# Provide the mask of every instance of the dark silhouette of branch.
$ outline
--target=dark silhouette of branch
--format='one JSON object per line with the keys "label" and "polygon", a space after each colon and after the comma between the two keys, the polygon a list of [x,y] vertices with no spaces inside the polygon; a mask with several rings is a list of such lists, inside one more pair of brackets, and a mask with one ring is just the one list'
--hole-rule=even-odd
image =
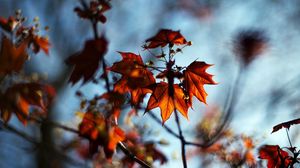
{"label": "dark silhouette of branch", "polygon": [[151,168],[151,166],[150,166],[145,162],[142,160],[138,158],[128,150],[126,146],[121,142],[120,141],[117,145],[117,147],[121,149],[123,152],[125,154],[131,159],[139,164],[145,168]]}
{"label": "dark silhouette of branch", "polygon": [[179,138],[181,142],[181,153],[183,165],[184,168],[187,168],[187,162],[186,158],[185,149],[186,142],[182,132],[181,126],[177,110],[175,108],[175,119],[178,129],[179,134]]}
{"label": "dark silhouette of branch", "polygon": [[[39,147],[46,144],[44,142],[40,142],[36,139],[23,132],[19,130],[13,126],[9,124],[5,123],[2,122],[4,121],[0,121],[1,127],[1,128],[6,130],[16,135],[30,143],[34,144],[34,145]],[[49,148],[49,145],[47,145],[43,147],[49,150],[53,150],[51,152],[53,153],[60,158],[65,161],[67,161],[67,162],[77,166],[83,166],[83,164],[75,160],[59,151],[53,148]],[[50,166],[49,164],[48,166]]]}

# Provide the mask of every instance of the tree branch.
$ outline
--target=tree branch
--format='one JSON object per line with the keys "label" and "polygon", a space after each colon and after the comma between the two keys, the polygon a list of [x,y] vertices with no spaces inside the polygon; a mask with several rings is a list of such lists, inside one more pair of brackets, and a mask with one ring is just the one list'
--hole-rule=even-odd
{"label": "tree branch", "polygon": [[177,110],[175,108],[175,119],[178,129],[179,134],[179,138],[181,142],[181,153],[183,165],[184,168],[187,168],[187,162],[186,158],[185,149],[186,142],[182,132],[181,126]]}
{"label": "tree branch", "polygon": [[131,159],[136,162],[142,166],[146,168],[151,168],[147,163],[142,160],[141,160],[138,158],[128,150],[126,146],[121,142],[120,141],[117,145],[123,152],[123,153]]}
{"label": "tree branch", "polygon": [[[13,126],[6,123],[2,123],[4,122],[0,120],[1,124],[1,128],[3,128],[10,132],[11,133],[13,133],[23,139],[30,143],[31,143],[37,146],[42,146],[40,145],[46,144],[40,142],[34,138],[23,132],[19,130]],[[45,146],[43,146],[49,150],[53,150],[52,152],[56,154],[58,156],[62,158],[63,160],[68,161],[68,162],[78,166],[78,165],[83,166],[83,164],[62,153],[59,151],[49,147],[48,145]]]}

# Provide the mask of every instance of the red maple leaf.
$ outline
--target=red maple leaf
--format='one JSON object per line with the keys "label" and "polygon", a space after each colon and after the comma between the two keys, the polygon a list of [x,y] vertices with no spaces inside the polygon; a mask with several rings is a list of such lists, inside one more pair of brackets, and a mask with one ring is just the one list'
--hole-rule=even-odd
{"label": "red maple leaf", "polygon": [[290,159],[292,159],[287,152],[283,150],[277,145],[265,145],[261,147],[260,146],[259,153],[259,157],[260,159],[264,159],[268,161],[267,167],[270,168],[276,168],[287,167],[291,164],[292,160]]}
{"label": "red maple leaf", "polygon": [[169,89],[169,84],[164,82],[160,82],[162,83],[157,83],[150,86],[149,87],[152,91],[153,92],[148,102],[147,106],[146,111],[148,111],[157,107],[159,107],[161,111],[161,115],[163,122],[163,123],[167,120],[169,119],[174,110],[178,110],[185,118],[188,118],[188,109],[190,106],[189,102],[186,101],[184,92],[183,91],[178,84],[173,84],[174,93],[171,96]]}
{"label": "red maple leaf", "polygon": [[298,124],[300,124],[300,118],[299,118],[297,119],[296,119],[289,121],[281,123],[273,127],[273,129],[272,133],[273,133],[283,128],[285,128],[289,129],[291,125]]}
{"label": "red maple leaf", "polygon": [[81,136],[89,138],[90,142],[90,153],[93,154],[97,152],[98,152],[98,146],[102,146],[104,150],[107,159],[111,159],[112,155],[114,152],[118,142],[125,140],[125,134],[122,129],[117,126],[113,126],[109,128],[106,121],[105,120],[104,116],[101,115],[96,113],[90,112],[86,112],[82,121],[80,125],[79,126],[79,132]]}
{"label": "red maple leaf", "polygon": [[8,122],[12,113],[14,112],[20,121],[24,124],[26,124],[28,119],[27,118],[29,114],[30,107],[37,107],[44,112],[46,111],[47,106],[51,103],[52,99],[55,95],[55,93],[54,88],[49,85],[45,85],[37,83],[23,83],[19,84],[16,84],[10,87],[6,90],[4,94],[0,94],[0,107],[1,115],[2,119],[6,122]]}
{"label": "red maple leaf", "polygon": [[160,47],[158,46],[163,47],[167,45],[181,45],[188,44],[188,43],[184,37],[183,37],[179,31],[175,31],[168,29],[161,29],[156,35],[146,40],[147,43],[150,43],[144,46],[145,49]]}
{"label": "red maple leaf", "polygon": [[99,64],[103,59],[104,55],[107,51],[107,47],[108,43],[104,36],[100,37],[102,38],[85,41],[85,44],[84,49],[80,52],[72,55],[68,58],[66,60],[66,64],[74,66],[74,68],[70,77],[69,81],[73,84],[77,83],[82,77],[83,79],[83,84],[92,79],[99,66]]}
{"label": "red maple leaf", "polygon": [[89,5],[90,6],[83,9],[79,7],[77,7],[73,10],[78,14],[78,16],[85,19],[89,19],[102,22],[103,23],[107,22],[106,21],[106,17],[102,14],[111,8],[111,6],[108,1],[102,0],[100,1],[91,1]]}
{"label": "red maple leaf", "polygon": [[0,27],[9,32],[12,32],[16,27],[19,23],[14,17],[11,16],[7,19],[6,19],[2,17],[0,17]]}
{"label": "red maple leaf", "polygon": [[193,96],[194,96],[200,101],[204,103],[206,103],[206,98],[207,94],[204,89],[203,85],[206,84],[217,84],[212,80],[213,75],[211,75],[206,72],[206,69],[212,65],[207,64],[204,62],[195,61],[189,65],[183,73],[184,73],[184,86],[188,94],[191,102]]}
{"label": "red maple leaf", "polygon": [[18,72],[22,69],[25,62],[28,58],[28,55],[26,51],[28,43],[26,42],[28,41],[23,41],[20,45],[16,46],[12,43],[10,39],[9,39],[4,35],[3,35],[1,43],[0,58],[0,74],[5,75],[5,74],[9,74],[13,72]]}
{"label": "red maple leaf", "polygon": [[133,53],[120,52],[120,53],[123,58],[121,61],[114,63],[112,67],[109,68],[109,70],[122,74],[122,78],[114,85],[114,90],[119,92],[122,93],[130,92],[131,96],[131,104],[135,106],[138,106],[143,100],[146,94],[151,92],[149,89],[145,88],[147,86],[151,84],[155,83],[155,80],[152,73],[145,66],[140,55],[137,55]]}

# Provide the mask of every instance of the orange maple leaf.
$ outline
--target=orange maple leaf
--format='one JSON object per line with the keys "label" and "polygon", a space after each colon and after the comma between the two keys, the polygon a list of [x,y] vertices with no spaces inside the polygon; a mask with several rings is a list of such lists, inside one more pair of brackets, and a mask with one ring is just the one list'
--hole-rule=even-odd
{"label": "orange maple leaf", "polygon": [[163,47],[167,45],[167,44],[172,45],[181,45],[188,44],[188,43],[185,38],[181,35],[180,31],[175,31],[168,29],[161,29],[156,35],[146,40],[147,43],[150,43],[144,46],[145,49],[160,47],[158,46]]}
{"label": "orange maple leaf", "polygon": [[82,121],[79,126],[79,131],[81,136],[84,136],[92,140],[96,140],[98,137],[101,131],[104,131],[105,127],[105,120],[103,116],[92,112],[86,112]]}
{"label": "orange maple leaf", "polygon": [[34,53],[38,53],[40,50],[41,48],[47,55],[49,54],[49,50],[50,44],[48,39],[47,38],[35,35],[31,38],[32,49]]}
{"label": "orange maple leaf", "polygon": [[119,92],[122,93],[130,92],[131,94],[131,104],[135,106],[138,106],[143,100],[146,94],[151,92],[149,89],[145,88],[147,86],[156,82],[151,71],[148,70],[145,66],[140,55],[137,55],[133,53],[120,52],[121,56],[123,57],[122,61],[114,63],[112,67],[108,69],[110,70],[119,73],[123,75],[121,79],[114,85],[114,90]]}
{"label": "orange maple leaf", "polygon": [[195,61],[189,65],[183,73],[184,73],[184,86],[189,95],[190,101],[192,101],[192,97],[194,96],[200,101],[206,104],[206,96],[208,95],[205,91],[203,85],[206,84],[217,84],[212,80],[213,75],[208,74],[206,71],[206,69],[212,65],[207,64],[204,62]]}
{"label": "orange maple leaf", "polygon": [[29,114],[30,107],[33,106],[38,107],[42,112],[46,112],[46,107],[50,104],[52,99],[55,94],[54,92],[54,88],[48,85],[44,85],[37,83],[22,83],[20,84],[16,84],[7,89],[4,94],[0,94],[0,110],[2,119],[6,122],[8,122],[12,113],[14,112],[20,121],[24,124],[26,124],[28,119],[27,118]]}
{"label": "orange maple leaf", "polygon": [[74,66],[74,68],[70,77],[69,81],[73,84],[77,83],[82,77],[83,79],[83,83],[85,83],[91,79],[92,79],[99,66],[99,64],[103,59],[104,55],[107,51],[107,45],[108,43],[104,36],[100,37],[102,38],[85,41],[85,44],[84,49],[80,52],[72,55],[68,58],[66,60],[66,64]]}
{"label": "orange maple leaf", "polygon": [[125,139],[125,133],[122,129],[117,126],[115,126],[111,128],[109,132],[109,140],[110,138],[107,148],[112,151],[114,151],[115,150],[118,143],[118,142],[126,140]]}
{"label": "orange maple leaf", "polygon": [[169,92],[169,84],[164,82],[160,82],[152,85],[149,87],[152,91],[153,92],[148,102],[147,106],[146,111],[148,111],[157,107],[159,107],[161,111],[161,115],[163,122],[163,123],[167,120],[168,120],[174,110],[178,110],[185,118],[188,118],[188,108],[190,107],[190,103],[186,101],[184,92],[183,91],[181,87],[177,84],[173,84],[173,86],[174,92],[172,96]]}
{"label": "orange maple leaf", "polygon": [[0,58],[0,74],[4,75],[9,74],[13,72],[19,72],[23,67],[23,65],[28,58],[28,53],[27,55],[26,49],[28,44],[27,41],[23,41],[20,45],[16,47],[7,37],[3,35],[1,43]]}

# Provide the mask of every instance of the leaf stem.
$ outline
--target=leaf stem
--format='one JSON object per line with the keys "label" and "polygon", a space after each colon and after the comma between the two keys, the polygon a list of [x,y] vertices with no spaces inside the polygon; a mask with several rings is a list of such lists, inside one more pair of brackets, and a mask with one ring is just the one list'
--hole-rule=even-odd
{"label": "leaf stem", "polygon": [[291,142],[290,137],[288,132],[288,128],[286,128],[286,132],[289,143],[291,148],[293,148],[293,146]]}

